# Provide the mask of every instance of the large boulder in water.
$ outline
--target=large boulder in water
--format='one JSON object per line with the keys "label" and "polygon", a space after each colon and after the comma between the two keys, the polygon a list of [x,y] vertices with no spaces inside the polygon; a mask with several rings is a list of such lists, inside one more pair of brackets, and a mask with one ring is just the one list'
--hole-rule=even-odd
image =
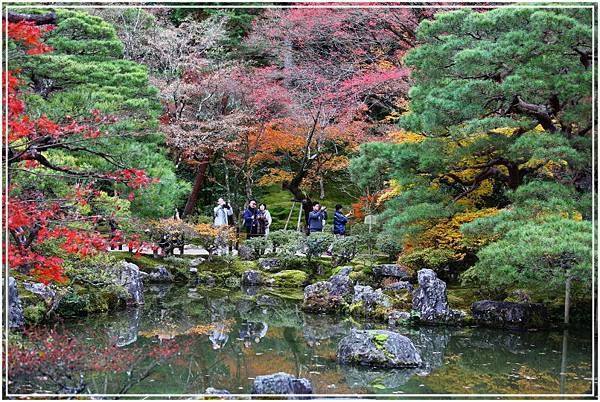
{"label": "large boulder in water", "polygon": [[330,295],[335,296],[339,296],[344,297],[353,293],[353,283],[351,279],[350,279],[348,275],[340,274],[332,276],[328,281],[331,285]]}
{"label": "large boulder in water", "polygon": [[16,284],[16,280],[12,277],[8,277],[8,324],[9,328],[21,328],[24,324],[24,320],[23,311]]}
{"label": "large boulder in water", "polygon": [[486,326],[502,328],[504,327],[509,328],[527,329],[532,328],[542,328],[548,326],[548,313],[546,309],[542,304],[526,303],[502,302],[485,300],[476,302],[471,305],[471,310],[474,318],[477,324]]}
{"label": "large boulder in water", "polygon": [[416,348],[410,339],[395,332],[383,330],[357,330],[353,329],[350,334],[343,338],[338,345],[337,354],[337,361],[342,364],[392,368],[417,367],[422,364],[422,360]]}
{"label": "large boulder in water", "polygon": [[117,283],[125,288],[128,292],[130,297],[127,301],[128,304],[137,305],[144,304],[143,285],[139,267],[135,264],[124,261],[121,261],[117,268],[116,274],[117,278]]}
{"label": "large boulder in water", "polygon": [[49,306],[53,306],[56,302],[56,291],[52,289],[49,285],[46,285],[42,283],[30,282],[24,282],[23,285],[26,290],[34,294],[42,300]]}
{"label": "large boulder in water", "polygon": [[335,290],[332,285],[332,284],[326,281],[322,281],[311,285],[306,286],[304,290],[304,295],[302,308],[306,311],[318,313],[339,312],[341,307],[343,306],[345,302],[342,296],[333,294]]}
{"label": "large boulder in water", "polygon": [[438,278],[435,272],[429,269],[423,269],[418,272],[418,280],[419,286],[413,293],[413,310],[417,312],[422,322],[431,323],[458,324],[462,322],[464,315],[462,312],[452,310],[448,305],[446,283]]}
{"label": "large boulder in water", "polygon": [[265,394],[288,395],[301,395],[312,394],[313,390],[311,382],[307,379],[303,378],[297,378],[289,374],[282,372],[269,375],[258,376],[255,378],[251,392],[253,394]]}

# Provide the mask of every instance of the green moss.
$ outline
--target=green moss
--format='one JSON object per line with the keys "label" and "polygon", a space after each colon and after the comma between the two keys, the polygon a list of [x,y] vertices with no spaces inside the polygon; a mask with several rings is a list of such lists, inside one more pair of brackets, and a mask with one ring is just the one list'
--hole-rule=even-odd
{"label": "green moss", "polygon": [[34,325],[40,323],[45,317],[47,309],[45,303],[40,301],[40,302],[26,306],[23,310],[23,314],[25,319],[25,322],[30,325]]}
{"label": "green moss", "polygon": [[308,279],[308,274],[302,271],[298,270],[285,270],[274,274],[270,276],[274,281],[275,286],[284,287],[298,287],[302,286]]}
{"label": "green moss", "polygon": [[114,284],[103,287],[81,286],[76,284],[69,287],[60,301],[56,311],[57,314],[63,316],[79,316],[91,313],[104,312],[122,307],[129,296],[127,291],[121,286]]}
{"label": "green moss", "polygon": [[448,288],[447,296],[448,298],[448,302],[451,308],[459,309],[468,310],[470,309],[470,305],[478,299],[475,293],[476,289],[470,288]]}
{"label": "green moss", "polygon": [[397,290],[390,290],[383,292],[391,298],[394,308],[407,311],[412,309],[412,294],[406,289],[401,289]]}
{"label": "green moss", "polygon": [[391,359],[394,357],[390,352],[386,350],[385,345],[386,342],[389,338],[389,336],[385,334],[376,334],[372,339],[372,341],[375,347],[379,350],[383,352],[386,357]]}
{"label": "green moss", "polygon": [[291,288],[287,289],[284,288],[276,290],[270,289],[265,292],[270,295],[275,296],[282,299],[297,301],[302,301],[304,296],[303,295],[303,291],[301,290]]}
{"label": "green moss", "polygon": [[[238,259],[233,262],[232,267],[233,271],[240,274],[248,270],[257,270],[258,268],[258,263],[255,261],[242,261]],[[223,267],[221,264],[221,269],[223,269]]]}
{"label": "green moss", "polygon": [[351,315],[356,316],[360,316],[364,315],[363,303],[361,302],[356,302],[358,303],[353,303],[349,305],[348,310]]}

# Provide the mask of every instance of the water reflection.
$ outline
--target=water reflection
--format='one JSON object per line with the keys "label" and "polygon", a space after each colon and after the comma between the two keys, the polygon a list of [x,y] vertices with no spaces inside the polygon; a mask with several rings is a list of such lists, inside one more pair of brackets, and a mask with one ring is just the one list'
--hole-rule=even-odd
{"label": "water reflection", "polygon": [[[585,393],[591,388],[591,337],[584,332],[573,334],[554,332],[512,332],[489,329],[432,327],[393,329],[412,339],[425,364],[415,369],[380,370],[364,367],[344,367],[336,364],[335,355],[338,341],[354,327],[385,328],[382,324],[357,322],[339,317],[305,314],[299,308],[297,303],[286,301],[268,293],[268,289],[246,289],[241,292],[191,292],[188,288],[161,286],[148,288],[145,306],[100,317],[96,316],[67,322],[66,326],[75,336],[84,337],[108,334],[109,341],[125,353],[143,352],[137,366],[152,368],[140,382],[131,382],[125,372],[99,371],[86,374],[91,380],[87,382],[91,392],[116,392],[125,387],[131,393],[200,393],[209,386],[235,393],[249,392],[255,376],[281,371],[311,379],[316,393],[372,393],[376,392],[431,393]],[[157,364],[156,357],[165,352],[165,342],[174,342],[179,349]],[[92,339],[99,344],[104,341],[100,337]],[[41,381],[36,387],[43,389],[46,385]]]}
{"label": "water reflection", "polygon": [[119,314],[115,320],[111,322],[106,332],[107,332],[108,338],[111,343],[118,347],[123,347],[132,344],[137,340],[140,322],[142,315],[142,309],[138,307],[126,310]]}

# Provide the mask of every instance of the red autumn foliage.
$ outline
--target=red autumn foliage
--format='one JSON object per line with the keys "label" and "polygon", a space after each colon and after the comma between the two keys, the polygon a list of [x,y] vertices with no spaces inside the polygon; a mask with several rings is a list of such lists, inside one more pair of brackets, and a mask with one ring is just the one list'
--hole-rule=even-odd
{"label": "red autumn foliage", "polygon": [[[104,135],[104,127],[117,121],[114,116],[103,116],[99,110],[91,110],[89,115],[77,119],[65,115],[60,123],[45,116],[34,118],[27,113],[27,106],[22,99],[25,84],[19,79],[20,69],[10,69],[3,76],[3,89],[6,96],[3,103],[7,114],[6,128],[8,144],[6,158],[9,170],[9,195],[4,195],[3,200],[8,209],[8,219],[5,224],[10,236],[8,247],[8,266],[45,283],[52,281],[64,281],[63,260],[55,255],[48,255],[40,246],[47,241],[57,241],[56,246],[67,253],[85,256],[108,249],[108,241],[93,228],[100,216],[85,216],[77,212],[76,204],[84,206],[101,193],[96,188],[98,180],[123,183],[132,189],[140,189],[159,179],[151,179],[141,170],[121,166],[113,172],[85,171],[75,166],[57,165],[46,157],[47,152],[53,149],[59,149],[63,151],[84,152],[102,157],[111,162],[111,156],[96,149],[85,141]],[[62,199],[52,200],[44,192],[22,188],[13,178],[14,169],[26,170],[30,174],[35,174],[40,168],[58,173],[55,180],[61,180],[61,175],[77,179],[71,194]],[[24,20],[16,23],[8,22],[6,29],[8,37],[25,56],[50,52],[52,48],[44,44],[41,36],[53,28],[49,26],[38,26]],[[131,245],[137,250],[141,247],[138,237],[130,240]]]}

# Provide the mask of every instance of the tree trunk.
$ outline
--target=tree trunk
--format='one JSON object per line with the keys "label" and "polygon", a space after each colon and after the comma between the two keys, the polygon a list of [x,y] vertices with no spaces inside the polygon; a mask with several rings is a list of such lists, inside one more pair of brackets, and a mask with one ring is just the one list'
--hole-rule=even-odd
{"label": "tree trunk", "polygon": [[283,182],[282,188],[291,192],[294,197],[294,201],[300,202],[304,213],[304,218],[306,226],[308,226],[308,218],[309,214],[312,210],[312,202],[309,196],[307,195],[300,189],[298,184],[302,179],[298,180],[299,174],[290,182]]}
{"label": "tree trunk", "polygon": [[319,178],[320,194],[320,198],[321,200],[325,199],[325,198],[324,179],[322,175]]}
{"label": "tree trunk", "polygon": [[514,190],[522,184],[523,176],[518,166],[518,165],[511,163],[507,163],[505,166],[507,167],[509,180],[508,181],[508,185],[510,189]]}
{"label": "tree trunk", "polygon": [[182,214],[182,217],[185,217],[191,214],[195,209],[197,205],[200,193],[203,187],[204,182],[206,177],[206,173],[209,163],[210,156],[208,156],[204,161],[200,163],[194,182],[193,188],[189,196]]}
{"label": "tree trunk", "polygon": [[571,279],[572,279],[570,274],[568,272],[565,287],[565,303],[564,318],[564,322],[565,326],[568,326],[569,322],[570,305],[570,301]]}

